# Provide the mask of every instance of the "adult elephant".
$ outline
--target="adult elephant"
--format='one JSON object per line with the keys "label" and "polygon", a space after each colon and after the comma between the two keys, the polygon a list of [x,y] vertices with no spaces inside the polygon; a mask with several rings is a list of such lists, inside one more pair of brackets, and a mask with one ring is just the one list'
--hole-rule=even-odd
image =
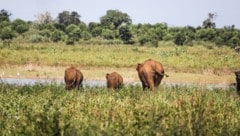
{"label": "adult elephant", "polygon": [[109,74],[109,73],[106,74],[107,86],[107,88],[117,90],[115,89],[119,89],[122,85],[123,83],[123,79],[121,75],[116,72],[112,72],[112,73]]}
{"label": "adult elephant", "polygon": [[235,73],[236,77],[236,89],[238,94],[240,95],[240,71],[236,71]]}
{"label": "adult elephant", "polygon": [[66,85],[65,86],[66,90],[69,90],[77,88],[79,90],[80,87],[82,87],[83,75],[81,71],[74,67],[69,67],[71,68],[67,68],[65,71],[65,73],[64,80]]}
{"label": "adult elephant", "polygon": [[139,78],[142,84],[143,90],[145,90],[147,88],[153,90],[159,86],[164,76],[168,77],[167,73],[166,75],[165,73],[162,64],[160,62],[150,59],[147,60],[143,62],[145,63],[139,64],[138,64],[136,69],[138,73]]}

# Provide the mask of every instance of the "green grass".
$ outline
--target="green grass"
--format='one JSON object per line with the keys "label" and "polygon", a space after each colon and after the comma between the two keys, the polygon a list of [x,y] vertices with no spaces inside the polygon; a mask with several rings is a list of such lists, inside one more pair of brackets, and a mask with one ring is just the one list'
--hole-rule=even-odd
{"label": "green grass", "polygon": [[126,86],[118,92],[108,90],[104,87],[87,87],[80,91],[73,90],[69,92],[65,91],[63,85],[59,85],[54,83],[48,84],[37,84],[32,86],[24,85],[26,86],[11,85],[0,83],[0,135],[238,135],[240,132],[240,99],[234,89],[225,90],[217,89],[211,91],[205,88],[193,87],[183,87],[179,86],[171,87],[162,86],[157,92],[142,91],[141,86]]}
{"label": "green grass", "polygon": [[235,70],[239,69],[240,65],[239,61],[240,57],[233,49],[226,47],[216,48],[208,49],[203,46],[199,45],[179,47],[174,46],[170,45],[169,46],[161,45],[157,48],[132,45],[83,45],[67,46],[63,44],[55,44],[51,43],[41,44],[20,44],[14,43],[10,46],[4,46],[0,43],[0,65],[4,66],[8,64],[13,65],[21,65],[30,63],[42,65],[55,66],[60,66],[79,65],[84,66],[107,67],[135,67],[137,63],[141,63],[145,60],[149,58],[155,59],[160,61],[164,66],[167,69],[179,72],[186,72],[201,73],[207,70],[213,71],[213,73],[220,73],[231,72],[231,73]]}

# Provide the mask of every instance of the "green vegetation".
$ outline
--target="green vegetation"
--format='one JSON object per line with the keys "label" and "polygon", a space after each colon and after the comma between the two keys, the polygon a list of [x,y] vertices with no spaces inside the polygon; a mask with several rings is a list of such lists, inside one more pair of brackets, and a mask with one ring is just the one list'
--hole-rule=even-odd
{"label": "green vegetation", "polygon": [[145,24],[132,24],[131,18],[128,14],[118,10],[108,10],[104,16],[100,17],[100,23],[92,22],[87,24],[80,20],[80,15],[75,11],[63,11],[59,13],[56,19],[52,18],[49,12],[38,14],[35,21],[25,21],[21,19],[16,19],[12,21],[9,19],[12,14],[3,9],[0,12],[0,39],[9,45],[11,41],[16,39],[24,43],[63,42],[67,45],[72,45],[84,42],[86,44],[94,44],[93,40],[103,45],[106,41],[112,44],[117,44],[148,45],[158,47],[161,42],[171,42],[179,46],[188,45],[193,46],[202,42],[210,42],[214,44],[214,46],[228,46],[232,48],[236,47],[240,45],[240,30],[231,24],[222,28],[217,28],[214,20],[217,16],[216,13],[209,13],[207,18],[202,22],[202,26],[196,27],[189,26],[169,27],[167,23]]}
{"label": "green vegetation", "polygon": [[[169,27],[166,23],[148,24],[133,24],[129,15],[118,10],[108,10],[106,14],[100,18],[100,23],[93,22],[86,24],[80,20],[80,16],[77,12],[62,11],[54,21],[49,12],[37,15],[37,20],[33,22],[17,19],[12,21],[9,19],[12,14],[2,8],[0,12],[0,67],[7,71],[1,70],[1,77],[6,72],[27,76],[35,74],[36,78],[42,75],[46,77],[53,72],[62,78],[62,74],[66,65],[85,66],[83,70],[89,79],[102,77],[109,70],[114,70],[118,68],[126,68],[117,70],[122,72],[124,76],[138,79],[134,69],[137,63],[141,63],[148,58],[159,60],[167,71],[171,72],[206,73],[212,72],[215,79],[221,74],[228,79],[234,71],[240,68],[240,56],[232,49],[240,44],[240,30],[233,25],[222,28],[217,28],[214,22],[215,14],[209,13],[208,18],[203,21],[203,25],[196,28],[191,26],[179,27]],[[18,86],[0,83],[0,135],[238,135],[240,131],[240,99],[233,88],[227,90],[215,89],[211,91],[203,87],[183,87],[177,86],[171,87],[163,86],[156,92],[142,91],[141,86],[125,86],[118,92],[108,90],[104,87],[86,87],[80,91],[65,91],[64,87],[55,83]],[[198,81],[199,77],[180,74],[172,78],[180,79],[188,77],[193,81]],[[28,64],[39,66],[38,68],[28,69]],[[46,66],[44,70],[41,66]],[[12,70],[13,66],[16,71]]]}
{"label": "green vegetation", "polygon": [[240,100],[234,89],[225,90],[217,89],[211,91],[205,88],[191,87],[183,87],[179,86],[171,87],[163,86],[156,92],[142,91],[141,86],[126,86],[117,92],[108,90],[104,87],[85,87],[84,90],[78,91],[74,90],[69,92],[64,90],[64,86],[53,83],[49,84],[38,84],[31,86],[26,85],[22,86],[12,85],[0,83],[0,135],[238,135],[240,132]]}
{"label": "green vegetation", "polygon": [[206,70],[211,70],[214,74],[223,73],[227,73],[232,72],[240,67],[240,62],[239,64],[240,57],[238,53],[231,49],[227,47],[212,47],[209,50],[209,44],[207,44],[205,48],[201,45],[179,47],[171,45],[167,45],[163,42],[164,45],[157,48],[153,48],[145,46],[112,45],[86,45],[64,46],[60,43],[56,44],[55,43],[37,44],[19,44],[14,42],[11,46],[0,44],[0,65],[5,66],[6,64],[15,65],[22,65],[30,63],[32,64],[52,66],[59,66],[80,65],[84,66],[105,67],[135,67],[137,63],[141,63],[146,59],[150,58],[158,60],[163,64],[165,68],[173,71],[182,72],[202,73]]}

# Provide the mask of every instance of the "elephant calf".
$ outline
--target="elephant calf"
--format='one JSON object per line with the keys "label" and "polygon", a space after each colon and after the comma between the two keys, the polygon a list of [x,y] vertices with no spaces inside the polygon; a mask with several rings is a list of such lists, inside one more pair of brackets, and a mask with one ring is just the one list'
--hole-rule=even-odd
{"label": "elephant calf", "polygon": [[71,68],[67,68],[65,71],[65,73],[64,80],[66,85],[65,86],[66,90],[70,90],[75,88],[80,89],[78,88],[82,87],[82,83],[83,79],[84,78],[82,73],[81,72],[81,71],[74,67],[69,67]]}
{"label": "elephant calf", "polygon": [[116,72],[112,72],[114,73],[109,73],[111,74],[107,73],[106,76],[107,84],[107,88],[111,89],[115,89],[115,90],[120,88],[121,87],[123,83],[123,79],[121,75]]}
{"label": "elephant calf", "polygon": [[240,71],[236,71],[235,73],[236,77],[236,89],[238,94],[240,95]]}
{"label": "elephant calf", "polygon": [[154,88],[156,88],[160,85],[161,81],[165,75],[166,76],[168,77],[168,75],[164,73],[164,70],[162,64],[160,62],[150,59],[147,60],[143,62],[145,63],[141,64],[138,64],[136,69],[138,73],[139,78],[142,84],[143,90],[145,90],[147,88],[154,90]]}

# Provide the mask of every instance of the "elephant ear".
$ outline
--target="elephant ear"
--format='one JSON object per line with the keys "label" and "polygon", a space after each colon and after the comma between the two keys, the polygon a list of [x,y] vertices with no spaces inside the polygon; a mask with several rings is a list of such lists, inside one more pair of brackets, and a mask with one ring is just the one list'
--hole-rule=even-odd
{"label": "elephant ear", "polygon": [[106,79],[108,79],[109,75],[109,73],[106,74]]}
{"label": "elephant ear", "polygon": [[136,68],[137,71],[139,71],[142,66],[142,64],[138,64]]}

